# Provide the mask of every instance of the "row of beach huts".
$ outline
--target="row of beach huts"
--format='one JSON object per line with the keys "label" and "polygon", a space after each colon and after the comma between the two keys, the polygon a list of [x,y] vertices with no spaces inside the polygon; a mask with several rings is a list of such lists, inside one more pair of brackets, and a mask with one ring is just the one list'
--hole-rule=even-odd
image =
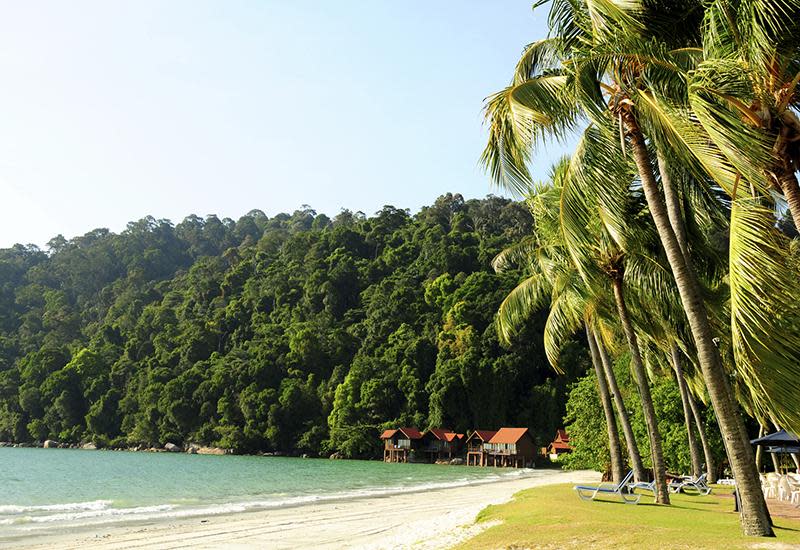
{"label": "row of beach huts", "polygon": [[552,459],[557,459],[558,455],[571,451],[568,434],[563,430],[558,430],[554,440],[546,447],[538,449],[528,428],[503,427],[498,430],[474,430],[468,435],[441,428],[431,428],[422,432],[412,426],[385,430],[379,438],[384,442],[383,458],[384,462],[440,462],[461,459],[467,465],[523,468],[533,466],[537,455],[548,456]]}

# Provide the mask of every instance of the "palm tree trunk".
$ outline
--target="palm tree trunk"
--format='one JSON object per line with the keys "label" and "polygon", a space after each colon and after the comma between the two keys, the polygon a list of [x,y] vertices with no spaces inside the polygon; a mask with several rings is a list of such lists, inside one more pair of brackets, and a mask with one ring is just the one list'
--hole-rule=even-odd
{"label": "palm tree trunk", "polygon": [[645,421],[648,429],[656,490],[656,502],[669,505],[670,501],[666,483],[666,470],[656,416],[648,381],[638,346],[638,341],[626,305],[621,280],[618,278],[613,281],[614,294],[619,316],[631,353],[631,360],[642,404]]}
{"label": "palm tree trunk", "polygon": [[[666,160],[661,150],[657,148],[657,162],[663,188],[666,208],[672,229],[687,265],[691,265],[691,258],[689,253],[687,232],[685,222],[680,203],[680,195],[673,184]],[[683,381],[686,392],[681,395],[685,395],[691,409],[692,414],[699,433],[705,458],[707,480],[712,483],[717,480],[715,463],[710,446],[705,436],[704,424],[695,401],[685,384],[682,374],[678,377]],[[690,452],[692,452],[693,470],[695,462],[694,454],[697,450],[696,439],[694,445],[694,451],[692,451],[692,442],[690,438]],[[687,431],[692,430],[687,423]]]}
{"label": "palm tree trunk", "polygon": [[688,388],[685,381],[681,364],[681,352],[677,345],[673,342],[671,345],[671,356],[672,364],[676,377],[681,397],[684,416],[686,427],[692,467],[692,476],[696,478],[701,475],[702,468],[702,464],[699,444],[693,430],[692,414],[688,399]]}
{"label": "palm tree trunk", "polygon": [[685,222],[681,209],[679,195],[672,182],[671,176],[668,170],[667,164],[662,153],[659,149],[657,152],[657,161],[663,187],[667,211],[671,226],[674,232],[680,248],[688,263],[690,260]]}
{"label": "palm tree trunk", "polygon": [[605,415],[608,435],[612,475],[614,483],[618,483],[624,478],[623,463],[619,434],[614,414],[608,387],[602,369],[596,342],[593,334],[588,325],[585,326],[586,334],[590,349],[592,363],[594,368],[597,380],[598,391]]}
{"label": "palm tree trunk", "polygon": [[717,480],[717,475],[716,464],[710,444],[706,436],[703,418],[693,395],[689,391],[688,396],[689,403],[695,423],[697,427],[700,438],[705,460],[707,477],[708,483],[715,483]]}
{"label": "palm tree trunk", "polygon": [[614,370],[607,352],[600,338],[595,337],[598,350],[605,373],[611,395],[614,401],[622,428],[631,465],[634,472],[634,477],[636,481],[647,481],[647,476],[646,471],[643,464],[638,446],[634,434],[626,406],[619,388]]}
{"label": "palm tree trunk", "polygon": [[800,232],[800,186],[794,172],[790,169],[785,169],[778,176],[778,182],[788,205],[796,229]]}
{"label": "palm tree trunk", "polygon": [[[680,203],[680,196],[672,181],[666,160],[661,150],[657,148],[657,161],[663,189],[667,214],[674,234],[687,265],[691,265],[692,260],[689,253],[688,240],[685,222]],[[695,401],[685,384],[685,379],[683,379],[686,397],[689,403],[693,417],[699,433],[705,459],[707,480],[712,483],[717,480],[715,463],[711,449],[705,435],[704,424]],[[688,423],[686,430],[690,430]],[[690,449],[692,444],[690,439]]]}
{"label": "palm tree trunk", "polygon": [[773,536],[772,530],[752,451],[743,422],[737,410],[719,354],[713,342],[713,333],[697,280],[681,250],[671,226],[668,215],[653,173],[644,137],[632,112],[626,112],[625,119],[634,157],[649,209],[674,275],[698,353],[698,359],[717,417],[741,501],[741,521],[744,534],[755,536]]}

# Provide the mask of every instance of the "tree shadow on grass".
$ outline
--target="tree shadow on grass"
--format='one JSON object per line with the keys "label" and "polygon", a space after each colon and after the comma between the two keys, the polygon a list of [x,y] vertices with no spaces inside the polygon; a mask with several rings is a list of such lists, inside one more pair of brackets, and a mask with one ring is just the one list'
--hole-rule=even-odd
{"label": "tree shadow on grass", "polygon": [[777,532],[781,532],[784,531],[788,533],[789,532],[800,532],[800,529],[796,528],[788,527],[783,526],[773,525],[773,530]]}

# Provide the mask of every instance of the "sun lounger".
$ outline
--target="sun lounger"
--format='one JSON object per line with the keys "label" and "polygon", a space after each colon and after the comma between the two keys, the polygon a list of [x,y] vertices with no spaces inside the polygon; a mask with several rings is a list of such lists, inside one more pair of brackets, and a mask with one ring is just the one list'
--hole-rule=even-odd
{"label": "sun lounger", "polygon": [[628,488],[633,491],[637,489],[652,492],[654,495],[656,491],[655,486],[655,481],[645,482],[641,481],[634,483],[629,483]]}
{"label": "sun lounger", "polygon": [[628,492],[628,485],[633,477],[633,471],[630,471],[619,484],[601,483],[596,486],[576,486],[574,487],[580,499],[589,501],[594,500],[601,495],[608,496],[617,497],[627,504],[637,504],[642,496]]}
{"label": "sun lounger", "polygon": [[711,493],[711,488],[706,483],[706,474],[703,474],[696,479],[688,478],[681,480],[673,480],[669,485],[669,490],[674,493],[686,492],[686,489],[692,489],[698,492],[698,494],[705,496]]}

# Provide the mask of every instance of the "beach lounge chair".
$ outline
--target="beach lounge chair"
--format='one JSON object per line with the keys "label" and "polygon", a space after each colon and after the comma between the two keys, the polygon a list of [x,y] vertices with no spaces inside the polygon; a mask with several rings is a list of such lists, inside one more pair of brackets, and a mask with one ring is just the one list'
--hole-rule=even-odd
{"label": "beach lounge chair", "polygon": [[629,483],[628,487],[632,492],[638,489],[648,491],[655,495],[656,490],[655,487],[655,481],[646,482],[642,481],[634,483]]}
{"label": "beach lounge chair", "polygon": [[686,489],[693,489],[698,492],[698,494],[705,496],[711,493],[711,488],[706,483],[706,474],[704,473],[696,479],[688,478],[680,480],[673,480],[669,485],[669,490],[674,493],[686,492]]}
{"label": "beach lounge chair", "polygon": [[607,482],[598,484],[597,486],[583,486],[579,485],[574,487],[579,497],[583,500],[591,501],[601,495],[617,497],[627,504],[637,504],[642,496],[628,492],[628,485],[633,477],[632,469],[619,484],[611,484]]}

